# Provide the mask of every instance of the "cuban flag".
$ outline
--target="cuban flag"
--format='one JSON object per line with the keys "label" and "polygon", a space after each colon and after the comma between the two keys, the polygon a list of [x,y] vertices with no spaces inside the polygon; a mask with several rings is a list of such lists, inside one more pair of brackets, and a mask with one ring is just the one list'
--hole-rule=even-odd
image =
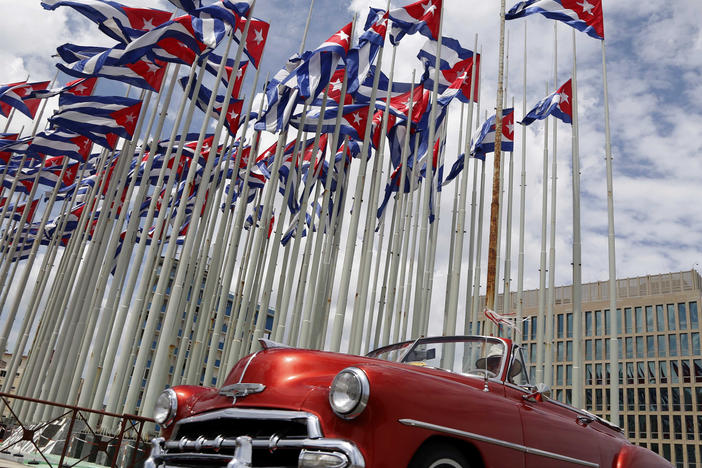
{"label": "cuban flag", "polygon": [[464,169],[465,161],[465,153],[461,153],[453,164],[449,173],[443,181],[442,186],[446,185],[460,174],[460,172]]}
{"label": "cuban flag", "polygon": [[541,120],[546,118],[550,115],[557,117],[565,123],[572,123],[572,84],[570,79],[557,90],[537,103],[535,107],[528,113],[520,123],[527,126],[536,120]]}
{"label": "cuban flag", "polygon": [[166,63],[157,59],[151,60],[144,56],[132,63],[122,63],[121,59],[124,52],[124,46],[120,46],[114,48],[81,60],[68,66],[60,63],[56,65],[61,71],[69,75],[81,78],[102,77],[130,84],[136,87],[159,92],[166,69]]}
{"label": "cuban flag", "polygon": [[[227,87],[233,75],[235,76],[235,83],[232,90],[232,97],[238,97],[239,95],[249,62],[245,60],[241,61],[238,70],[236,74],[233,73],[233,68],[235,64],[235,60],[231,58],[227,58],[221,78],[223,86]],[[210,53],[199,60],[199,64],[204,66],[206,71],[210,73],[213,77],[217,76],[223,57],[220,56],[213,53]]]}
{"label": "cuban flag", "polygon": [[50,81],[30,83],[25,82],[11,83],[0,87],[0,114],[8,118],[11,108],[14,108],[21,112],[31,119],[33,119],[39,106],[40,100],[32,96],[33,92],[47,89]]}
{"label": "cuban flag", "polygon": [[134,63],[139,60],[145,55],[152,60],[157,59],[167,62],[177,62],[189,65],[195,61],[196,57],[215,48],[226,35],[229,25],[217,18],[211,18],[203,19],[187,15],[179,17],[160,26],[148,32],[126,45],[124,51],[119,60],[120,64]]}
{"label": "cuban flag", "polygon": [[101,31],[114,39],[125,44],[160,25],[169,21],[173,15],[169,12],[160,10],[143,8],[132,8],[113,1],[105,0],[43,0],[40,5],[48,10],[54,10],[62,5],[71,7],[98,25]]}
{"label": "cuban flag", "polygon": [[60,87],[51,89],[31,91],[31,97],[40,99],[49,98],[65,92],[73,94],[77,96],[88,96],[92,94],[97,80],[97,78],[82,78],[73,80]]}
{"label": "cuban flag", "polygon": [[[0,133],[0,150],[12,145],[16,142],[19,135],[18,133]],[[0,151],[0,160],[6,164],[10,161],[12,155],[12,151]]]}
{"label": "cuban flag", "polygon": [[346,60],[346,67],[348,74],[348,78],[347,92],[353,96],[366,80],[376,60],[379,51],[384,43],[387,30],[388,18],[388,14],[384,13],[380,16],[376,14],[372,10],[368,17],[374,16],[373,20],[369,19],[370,25],[360,36],[358,45],[349,50]]}
{"label": "cuban flag", "polygon": [[413,34],[417,32],[429,38],[437,40],[439,31],[440,17],[442,6],[442,0],[421,0],[410,5],[389,11],[389,17],[392,21],[390,36],[391,43],[396,46],[405,34]]}
{"label": "cuban flag", "polygon": [[284,67],[266,84],[265,93],[265,109],[254,125],[255,130],[265,130],[271,132],[276,132],[282,130],[288,123],[295,107],[297,103],[297,96],[298,90],[281,85],[299,65],[301,61],[300,55],[295,54],[289,58]]}
{"label": "cuban flag", "polygon": [[[348,135],[352,138],[358,140],[363,140],[365,135],[366,123],[368,118],[369,106],[365,104],[354,104],[343,106],[340,129],[340,133],[344,135]],[[334,106],[328,106],[325,110],[324,114],[320,115],[320,109],[312,110],[307,113],[302,131],[315,132],[316,130],[318,121],[322,118],[322,132],[327,133],[332,133],[335,128],[338,107]],[[290,123],[294,128],[299,128],[301,123],[301,113],[291,119]]]}
{"label": "cuban flag", "polygon": [[258,68],[266,42],[270,24],[265,21],[255,18],[250,18],[251,24],[248,31],[247,37],[243,39],[243,34],[247,20],[244,16],[239,16],[237,24],[234,31],[234,40],[238,43],[245,43],[244,51],[251,61],[254,67]]}
{"label": "cuban flag", "polygon": [[594,38],[604,40],[603,16],[601,0],[583,0],[579,2],[576,0],[527,0],[516,3],[505,15],[506,20],[519,18],[536,13],[540,13],[548,18],[564,22],[578,30],[585,33]]}
{"label": "cuban flag", "polygon": [[92,147],[92,142],[87,138],[74,132],[59,129],[55,130],[49,130],[42,132],[35,136],[30,147],[31,152],[53,156],[64,156],[82,162],[86,162],[90,155],[90,151]]}
{"label": "cuban flag", "polygon": [[280,84],[288,87],[297,89],[300,98],[306,99],[317,97],[328,85],[340,59],[345,59],[350,45],[352,23],[348,23],[313,51],[307,51],[301,56],[299,65]]}
{"label": "cuban flag", "polygon": [[[485,121],[476,137],[473,141],[471,148],[471,155],[480,159],[484,159],[485,154],[495,151],[495,124],[496,116],[494,115]],[[514,108],[508,108],[503,110],[502,128],[501,149],[503,151],[509,152],[513,151],[514,129]]]}
{"label": "cuban flag", "polygon": [[61,177],[62,168],[67,158],[63,156],[45,158],[46,159],[43,166],[39,171],[38,183],[46,186],[53,187],[57,185],[61,188],[67,187],[75,183],[80,163],[73,161],[67,163],[66,169]]}
{"label": "cuban flag", "polygon": [[[461,102],[468,103],[470,99],[470,83],[475,60],[474,85],[473,99],[477,103],[479,86],[478,82],[480,62],[480,55],[462,47],[458,40],[448,37],[443,37],[439,63],[440,65],[438,92],[443,95],[439,100],[447,103],[456,96]],[[437,46],[439,42],[429,38],[420,50],[417,56],[424,65],[425,69],[422,79],[426,88],[432,89],[434,83]]]}
{"label": "cuban flag", "polygon": [[81,97],[70,95],[62,95],[59,102],[60,107],[49,120],[53,124],[84,136],[103,146],[113,149],[116,142],[116,137],[120,136],[128,140],[132,138],[141,109],[142,101],[135,99],[120,97],[105,97],[101,96]]}

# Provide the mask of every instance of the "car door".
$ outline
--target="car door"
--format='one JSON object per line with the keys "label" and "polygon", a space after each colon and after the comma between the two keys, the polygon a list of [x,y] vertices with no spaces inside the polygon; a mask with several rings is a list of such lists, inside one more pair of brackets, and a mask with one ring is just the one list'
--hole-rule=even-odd
{"label": "car door", "polygon": [[591,420],[567,406],[539,395],[531,397],[531,392],[522,386],[506,383],[506,396],[515,401],[519,401],[520,413],[522,423],[526,468],[562,468],[582,466],[600,467],[599,432],[590,427]]}

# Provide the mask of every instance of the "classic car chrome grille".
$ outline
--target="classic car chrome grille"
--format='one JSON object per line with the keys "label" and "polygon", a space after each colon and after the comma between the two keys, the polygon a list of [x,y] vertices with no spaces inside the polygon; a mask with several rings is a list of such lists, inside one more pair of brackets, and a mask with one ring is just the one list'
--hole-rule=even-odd
{"label": "classic car chrome grille", "polygon": [[[323,439],[317,416],[303,412],[275,410],[229,408],[184,419],[177,423],[169,440],[157,439],[153,440],[152,455],[147,464],[149,468],[164,467],[193,467],[197,466],[237,468],[243,466],[274,468],[297,467],[301,452],[307,450],[333,450],[342,459],[347,460],[344,466],[353,467],[364,467],[363,458],[354,445],[349,442],[331,439]],[[233,464],[233,460],[240,458],[243,449],[250,464]]]}

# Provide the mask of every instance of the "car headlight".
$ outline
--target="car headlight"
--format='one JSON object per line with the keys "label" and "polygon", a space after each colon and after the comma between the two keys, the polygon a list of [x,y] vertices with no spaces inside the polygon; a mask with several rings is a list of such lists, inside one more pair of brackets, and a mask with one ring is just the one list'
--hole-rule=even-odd
{"label": "car headlight", "polygon": [[334,379],[330,387],[329,398],[330,405],[335,414],[344,419],[351,419],[357,417],[366,408],[370,392],[370,387],[368,378],[362,370],[354,367],[350,367],[339,372]]}
{"label": "car headlight", "polygon": [[169,426],[173,421],[176,415],[178,404],[177,396],[174,390],[170,388],[168,388],[161,393],[156,402],[154,410],[154,421],[158,424],[165,427]]}

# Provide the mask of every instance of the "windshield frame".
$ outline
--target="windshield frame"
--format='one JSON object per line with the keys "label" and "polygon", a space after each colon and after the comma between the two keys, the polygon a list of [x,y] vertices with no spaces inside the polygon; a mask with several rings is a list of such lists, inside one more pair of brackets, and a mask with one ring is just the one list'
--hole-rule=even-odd
{"label": "windshield frame", "polygon": [[[456,336],[446,336],[422,337],[413,341],[409,340],[385,346],[369,352],[366,356],[371,358],[382,359],[380,355],[396,350],[402,349],[399,359],[391,362],[395,362],[403,364],[408,364],[407,357],[418,347],[426,344],[437,343],[458,343],[471,341],[500,344],[504,347],[500,362],[499,368],[500,370],[496,377],[491,377],[490,380],[497,380],[504,382],[506,378],[506,371],[507,363],[511,362],[512,354],[512,345],[511,340],[507,340],[499,337],[476,335],[458,335]],[[446,369],[440,369],[458,375],[463,375]]]}

